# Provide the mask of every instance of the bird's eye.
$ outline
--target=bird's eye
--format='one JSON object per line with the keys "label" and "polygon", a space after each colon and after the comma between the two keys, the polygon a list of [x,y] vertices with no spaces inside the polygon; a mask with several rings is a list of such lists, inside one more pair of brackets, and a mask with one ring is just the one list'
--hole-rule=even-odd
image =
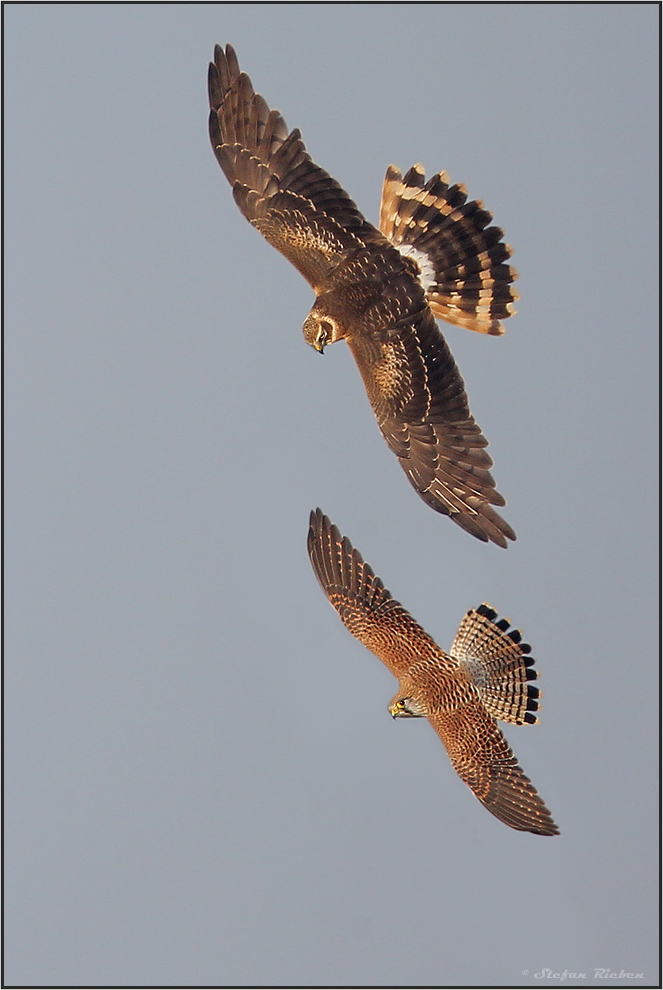
{"label": "bird's eye", "polygon": [[333,328],[331,323],[327,320],[321,320],[319,326],[320,326],[320,330],[328,335],[331,334]]}
{"label": "bird's eye", "polygon": [[405,701],[404,699],[400,699],[397,703],[397,707],[401,708],[401,709],[405,708]]}

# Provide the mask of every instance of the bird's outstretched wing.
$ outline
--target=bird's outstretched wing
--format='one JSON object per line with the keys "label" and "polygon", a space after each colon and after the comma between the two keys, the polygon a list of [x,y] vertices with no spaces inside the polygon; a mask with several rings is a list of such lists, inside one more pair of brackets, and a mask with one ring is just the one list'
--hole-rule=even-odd
{"label": "bird's outstretched wing", "polygon": [[225,50],[216,45],[214,62],[210,64],[208,78],[210,107],[209,128],[211,142],[218,161],[233,189],[234,197],[241,211],[269,242],[286,256],[314,288],[319,287],[349,251],[373,240],[382,241],[382,235],[366,220],[340,184],[312,161],[306,150],[298,128],[289,133],[281,113],[269,108],[264,99],[254,92],[249,76],[240,71],[234,49],[228,44]]}
{"label": "bird's outstretched wing", "polygon": [[450,185],[447,173],[437,173],[426,182],[423,166],[416,164],[403,176],[394,165],[389,166],[384,182],[380,214],[379,229],[405,256],[409,256],[419,268],[426,287],[426,297],[435,317],[471,330],[498,336],[505,331],[500,321],[515,313],[514,302],[520,296],[512,285],[518,274],[506,261],[511,256],[511,248],[503,242],[503,230],[489,225],[493,218],[480,200],[467,200],[467,190],[463,184]]}
{"label": "bird's outstretched wing", "polygon": [[382,433],[412,484],[425,502],[438,512],[448,515],[460,526],[484,542],[492,541],[503,547],[516,538],[513,528],[491,507],[505,505],[505,500],[497,491],[490,470],[493,461],[485,451],[487,442],[470,412],[462,377],[429,308],[425,305],[415,316],[399,321],[383,334],[362,333],[348,338],[348,344],[358,365]]}
{"label": "bird's outstretched wing", "polygon": [[453,713],[437,713],[428,718],[440,736],[454,768],[461,778],[473,791],[481,803],[495,816],[514,829],[545,835],[557,835],[559,831],[542,799],[520,767],[511,749],[494,720],[487,712],[480,701],[477,700]]}
{"label": "bird's outstretched wing", "polygon": [[358,552],[321,510],[311,512],[307,544],[310,559],[315,573],[325,594],[350,632],[371,651],[399,678],[415,661],[423,656],[440,658],[441,652],[433,640],[391,594]]}

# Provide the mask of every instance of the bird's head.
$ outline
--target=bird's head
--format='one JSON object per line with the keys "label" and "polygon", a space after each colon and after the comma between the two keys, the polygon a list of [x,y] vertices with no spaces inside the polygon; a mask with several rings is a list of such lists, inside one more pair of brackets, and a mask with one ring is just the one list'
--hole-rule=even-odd
{"label": "bird's head", "polygon": [[303,327],[303,331],[306,342],[322,354],[325,347],[341,338],[344,334],[337,319],[317,310],[314,306],[305,321]]}
{"label": "bird's head", "polygon": [[413,696],[405,697],[398,695],[392,701],[389,706],[389,710],[393,718],[404,717],[426,717],[428,713],[425,705]]}

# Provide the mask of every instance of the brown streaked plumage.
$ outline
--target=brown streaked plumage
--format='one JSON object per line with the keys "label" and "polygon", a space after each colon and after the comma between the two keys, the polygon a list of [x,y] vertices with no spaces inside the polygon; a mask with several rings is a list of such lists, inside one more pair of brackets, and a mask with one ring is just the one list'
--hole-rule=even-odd
{"label": "brown streaked plumage", "polygon": [[340,185],[310,159],[297,128],[289,133],[279,111],[271,110],[239,68],[233,47],[217,48],[209,71],[210,135],[215,154],[233,189],[233,195],[243,215],[307,278],[317,297],[303,328],[306,341],[322,353],[326,345],[344,337],[353,353],[383,436],[422,499],[478,538],[505,547],[516,535],[493,507],[506,504],[495,488],[485,437],[471,415],[462,378],[434,317],[489,334],[502,333],[501,320],[513,313],[515,271],[505,262],[511,253],[499,228],[487,226],[493,218],[478,201],[468,201],[464,186],[450,185],[444,172],[425,182],[423,168],[416,164],[404,177],[391,165],[385,178],[379,230],[367,221]]}
{"label": "brown streaked plumage", "polygon": [[307,552],[322,589],[350,632],[382,661],[399,680],[399,688],[388,708],[394,717],[426,717],[441,738],[455,771],[493,815],[514,829],[545,835],[558,835],[558,828],[529,778],[525,776],[495,719],[520,725],[537,721],[540,691],[529,682],[537,678],[529,644],[522,643],[519,630],[510,630],[508,620],[498,620],[496,611],[486,604],[466,612],[449,653],[445,653],[390,593],[346,537],[344,538],[320,509],[311,513]]}

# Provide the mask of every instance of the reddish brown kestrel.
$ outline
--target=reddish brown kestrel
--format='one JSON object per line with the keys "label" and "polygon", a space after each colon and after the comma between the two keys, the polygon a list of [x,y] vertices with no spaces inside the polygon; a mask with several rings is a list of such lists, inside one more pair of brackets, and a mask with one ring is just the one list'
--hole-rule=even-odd
{"label": "reddish brown kestrel", "polygon": [[537,678],[530,646],[522,642],[519,630],[509,629],[509,620],[498,620],[496,611],[485,603],[465,614],[448,654],[443,651],[384,586],[348,540],[319,509],[311,513],[307,548],[318,581],[347,628],[393,672],[400,685],[388,708],[394,717],[427,717],[444,744],[454,769],[489,811],[512,828],[542,835],[558,835],[558,828],[535,788],[521,769],[496,720],[517,724],[536,723],[540,692],[531,682]]}

